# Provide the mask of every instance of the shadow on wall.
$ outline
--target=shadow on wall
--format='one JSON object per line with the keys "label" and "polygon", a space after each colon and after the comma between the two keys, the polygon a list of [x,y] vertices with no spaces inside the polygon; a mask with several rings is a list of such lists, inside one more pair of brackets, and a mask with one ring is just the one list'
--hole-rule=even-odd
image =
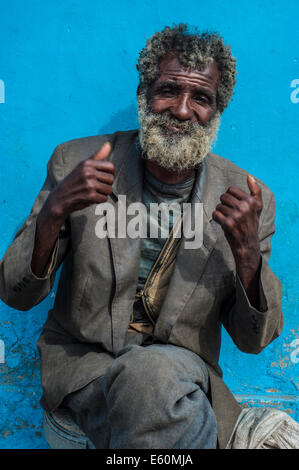
{"label": "shadow on wall", "polygon": [[120,110],[112,115],[108,123],[103,125],[99,130],[99,134],[108,134],[113,133],[120,130],[125,130],[123,131],[135,129],[139,127],[138,121],[137,110],[137,104],[133,102],[126,108]]}

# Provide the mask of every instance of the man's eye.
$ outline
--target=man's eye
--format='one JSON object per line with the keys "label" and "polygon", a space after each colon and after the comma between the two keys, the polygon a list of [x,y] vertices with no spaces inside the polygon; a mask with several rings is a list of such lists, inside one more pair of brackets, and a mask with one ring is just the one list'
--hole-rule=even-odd
{"label": "man's eye", "polygon": [[163,89],[162,88],[159,92],[160,95],[165,96],[169,96],[167,97],[174,96],[176,94],[175,90],[167,88]]}
{"label": "man's eye", "polygon": [[209,99],[205,96],[201,95],[198,95],[194,97],[195,101],[202,103],[207,103],[207,104],[209,103]]}

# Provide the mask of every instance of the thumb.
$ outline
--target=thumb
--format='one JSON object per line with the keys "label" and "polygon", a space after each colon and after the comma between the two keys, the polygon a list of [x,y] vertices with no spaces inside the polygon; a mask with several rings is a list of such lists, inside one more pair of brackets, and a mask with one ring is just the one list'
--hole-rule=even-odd
{"label": "thumb", "polygon": [[108,142],[104,143],[104,144],[99,151],[94,154],[93,154],[91,158],[95,160],[103,160],[108,156],[111,151],[111,144]]}
{"label": "thumb", "polygon": [[248,187],[252,196],[260,198],[261,196],[261,189],[259,185],[256,182],[253,176],[249,175],[247,175],[247,181]]}

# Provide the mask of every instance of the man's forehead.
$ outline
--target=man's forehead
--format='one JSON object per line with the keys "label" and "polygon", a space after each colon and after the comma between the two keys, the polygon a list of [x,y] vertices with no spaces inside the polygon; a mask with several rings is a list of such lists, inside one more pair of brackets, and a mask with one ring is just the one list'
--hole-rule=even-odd
{"label": "man's forehead", "polygon": [[216,62],[212,62],[208,64],[200,70],[198,69],[183,66],[179,60],[175,55],[169,54],[164,57],[160,60],[159,67],[159,75],[158,80],[163,77],[168,76],[174,79],[174,81],[176,77],[182,77],[186,76],[191,78],[190,79],[202,78],[207,81],[214,85],[218,83],[220,76],[219,70]]}

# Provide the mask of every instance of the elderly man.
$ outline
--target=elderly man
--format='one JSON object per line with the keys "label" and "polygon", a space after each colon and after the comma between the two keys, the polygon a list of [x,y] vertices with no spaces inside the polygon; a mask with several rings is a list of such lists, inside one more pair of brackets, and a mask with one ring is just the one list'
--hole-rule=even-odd
{"label": "elderly man", "polygon": [[[97,448],[225,448],[241,409],[223,381],[218,363],[222,323],[239,349],[256,355],[280,334],[283,323],[281,308],[281,284],[268,265],[274,228],[274,196],[263,183],[229,161],[210,152],[221,114],[231,99],[235,82],[235,62],[229,48],[217,34],[191,33],[184,24],[155,33],[140,54],[137,68],[139,72],[138,103],[140,130],[73,140],[57,146],[49,162],[47,177],[28,218],[1,261],[0,282],[1,299],[14,308],[26,311],[41,302],[50,292],[59,266],[63,264],[54,306],[51,310],[38,342],[41,359],[43,393],[41,404],[49,412],[60,406],[68,407],[76,421]],[[166,237],[97,237],[95,231],[98,218],[95,208],[108,201],[119,215],[118,201],[125,195],[127,207],[134,202],[145,204],[148,216],[147,223],[161,225],[161,220],[152,220],[151,203],[203,205],[203,244],[195,249],[188,249],[180,238],[174,235],[176,221],[170,222],[171,233]]]}

